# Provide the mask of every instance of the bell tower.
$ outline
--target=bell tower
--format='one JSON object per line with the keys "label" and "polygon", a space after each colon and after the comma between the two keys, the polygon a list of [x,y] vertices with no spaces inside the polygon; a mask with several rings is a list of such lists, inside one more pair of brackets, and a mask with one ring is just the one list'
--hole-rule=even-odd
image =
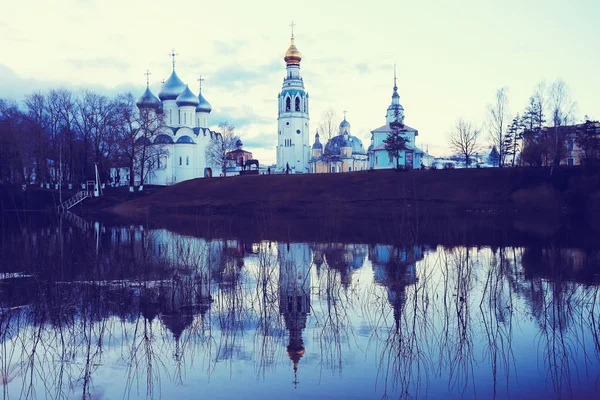
{"label": "bell tower", "polygon": [[295,25],[292,21],[292,28],[291,43],[283,58],[286,63],[286,75],[284,79],[282,89],[278,96],[278,134],[277,157],[277,169],[283,172],[288,164],[292,173],[309,173],[310,150],[309,139],[309,113],[308,94],[304,88],[303,80],[300,74],[300,62],[302,57],[294,42],[295,40],[293,30]]}

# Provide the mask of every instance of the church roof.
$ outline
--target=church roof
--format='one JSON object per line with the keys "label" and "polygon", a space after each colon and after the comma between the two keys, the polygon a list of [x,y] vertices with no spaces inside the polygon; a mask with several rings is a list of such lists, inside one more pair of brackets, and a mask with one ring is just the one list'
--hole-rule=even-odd
{"label": "church roof", "polygon": [[210,113],[212,110],[211,104],[205,99],[201,92],[200,92],[198,96],[198,102],[199,102],[196,108],[196,112],[205,112]]}
{"label": "church roof", "polygon": [[[366,153],[361,141],[357,137],[349,135],[343,135],[338,135],[329,140],[325,146],[324,155],[340,155],[341,153],[340,149],[343,147],[352,147],[352,154],[366,154]],[[345,136],[348,138],[345,140]]]}
{"label": "church roof", "polygon": [[168,100],[176,100],[179,95],[187,87],[176,74],[174,69],[172,73],[164,84],[158,94],[159,98],[163,101]]}
{"label": "church roof", "polygon": [[284,57],[284,61],[288,64],[299,64],[302,58],[302,56],[298,49],[296,47],[294,43],[294,38],[292,35],[291,39],[291,43],[287,51],[286,52]]}
{"label": "church roof", "polygon": [[159,134],[154,141],[154,143],[161,144],[172,144],[174,143],[172,138],[170,136],[163,134]]}
{"label": "church roof", "polygon": [[[390,133],[395,131],[390,127],[390,125],[389,124],[386,124],[373,130],[371,131],[374,132],[381,132]],[[398,131],[401,133],[410,133],[414,132],[416,137],[418,135],[418,131],[415,129],[405,124],[403,128]]]}
{"label": "church roof", "polygon": [[137,107],[141,109],[142,108],[151,108],[158,109],[161,104],[160,100],[153,94],[148,86],[145,91],[136,102]]}
{"label": "church roof", "polygon": [[186,136],[181,136],[176,142],[176,143],[181,144],[195,144],[195,143],[189,136],[185,135]]}
{"label": "church roof", "polygon": [[190,87],[186,85],[184,90],[180,93],[176,99],[176,102],[178,106],[197,106],[199,102],[198,98],[196,96],[189,88]]}

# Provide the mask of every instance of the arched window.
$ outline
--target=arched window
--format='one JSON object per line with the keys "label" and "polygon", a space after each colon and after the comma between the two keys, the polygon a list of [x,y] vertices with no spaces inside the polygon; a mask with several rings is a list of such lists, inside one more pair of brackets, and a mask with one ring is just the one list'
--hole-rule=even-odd
{"label": "arched window", "polygon": [[286,100],[286,107],[285,111],[291,111],[291,101],[290,97],[287,97]]}
{"label": "arched window", "polygon": [[300,111],[300,99],[301,98],[297,97],[295,99],[295,111]]}
{"label": "arched window", "polygon": [[189,156],[186,156],[186,165],[189,165]]}

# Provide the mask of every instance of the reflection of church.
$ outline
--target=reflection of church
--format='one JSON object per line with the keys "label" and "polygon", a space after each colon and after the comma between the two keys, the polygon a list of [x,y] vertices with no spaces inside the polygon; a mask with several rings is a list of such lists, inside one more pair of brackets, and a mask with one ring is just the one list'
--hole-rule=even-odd
{"label": "reflection of church", "polygon": [[310,287],[311,283],[310,274],[311,256],[309,246],[301,243],[287,244],[279,243],[278,248],[278,261],[280,268],[280,312],[283,316],[289,335],[289,343],[287,347],[287,353],[293,364],[295,383],[299,362],[305,351],[302,335],[302,331],[306,328],[307,316],[310,311]]}
{"label": "reflection of church", "polygon": [[367,253],[367,246],[359,244],[349,244],[334,243],[330,244],[323,244],[315,245],[313,251],[313,261],[317,267],[320,273],[321,265],[324,261],[328,268],[339,273],[341,283],[345,288],[351,284],[353,272],[363,266]]}
{"label": "reflection of church", "polygon": [[406,287],[417,283],[416,263],[424,258],[424,252],[422,247],[417,245],[404,247],[400,247],[383,245],[374,245],[369,250],[369,257],[372,263],[375,277],[375,283],[387,288],[388,295],[388,299],[394,311],[394,318],[398,328],[399,320],[405,301],[406,295],[405,291]]}

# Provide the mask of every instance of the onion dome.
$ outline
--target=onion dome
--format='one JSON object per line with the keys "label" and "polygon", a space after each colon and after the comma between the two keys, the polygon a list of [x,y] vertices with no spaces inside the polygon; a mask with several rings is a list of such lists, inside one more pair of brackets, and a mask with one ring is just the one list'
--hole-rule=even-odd
{"label": "onion dome", "polygon": [[186,86],[177,75],[174,69],[170,76],[164,84],[158,94],[159,98],[163,101],[168,100],[176,100],[178,96],[182,93]]}
{"label": "onion dome", "polygon": [[190,87],[186,85],[185,88],[179,95],[176,99],[176,102],[179,107],[188,106],[197,106],[199,101],[195,94],[188,88]]}
{"label": "onion dome", "polygon": [[241,149],[243,146],[243,141],[242,143],[241,139],[238,139],[235,144],[237,149]]}
{"label": "onion dome", "polygon": [[284,61],[289,65],[290,64],[299,64],[302,58],[302,56],[298,49],[296,47],[294,43],[294,38],[292,35],[291,39],[291,43],[290,46],[286,52],[284,57]]}
{"label": "onion dome", "polygon": [[136,104],[139,109],[146,108],[158,109],[162,103],[160,101],[152,92],[147,85],[146,91],[140,97],[137,101]]}
{"label": "onion dome", "polygon": [[340,149],[343,147],[352,147],[352,154],[366,154],[365,150],[362,143],[359,138],[351,135],[346,136],[347,138],[346,140],[344,135],[338,135],[329,140],[326,145],[324,149],[324,155],[341,155]]}
{"label": "onion dome", "polygon": [[349,122],[347,121],[345,117],[344,116],[344,120],[340,123],[339,128],[340,128],[340,132],[344,132],[344,131],[349,129],[351,126]]}
{"label": "onion dome", "polygon": [[210,113],[212,110],[211,104],[205,99],[201,92],[200,92],[198,96],[198,102],[199,102],[196,108],[196,112],[203,112]]}
{"label": "onion dome", "polygon": [[323,147],[321,143],[320,143],[318,131],[315,136],[315,142],[312,147],[312,149],[322,149]]}

